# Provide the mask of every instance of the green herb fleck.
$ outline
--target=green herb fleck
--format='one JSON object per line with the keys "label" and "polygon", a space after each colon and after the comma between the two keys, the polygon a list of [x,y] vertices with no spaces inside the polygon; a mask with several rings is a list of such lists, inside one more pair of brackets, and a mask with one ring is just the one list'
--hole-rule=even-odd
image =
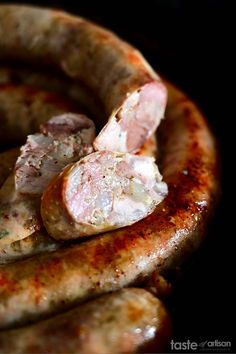
{"label": "green herb fleck", "polygon": [[7,230],[3,229],[4,230],[0,230],[0,239],[5,237],[5,236],[9,235],[9,232]]}

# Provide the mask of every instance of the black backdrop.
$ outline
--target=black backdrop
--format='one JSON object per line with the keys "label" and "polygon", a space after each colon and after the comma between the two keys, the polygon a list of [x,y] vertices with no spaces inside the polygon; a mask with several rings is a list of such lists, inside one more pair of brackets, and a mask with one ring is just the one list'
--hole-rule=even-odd
{"label": "black backdrop", "polygon": [[189,339],[197,342],[206,340],[233,341],[233,330],[236,326],[233,322],[233,292],[232,285],[234,281],[233,256],[234,220],[234,203],[228,205],[233,198],[234,191],[232,164],[235,160],[233,146],[234,146],[233,129],[234,112],[233,108],[234,100],[230,99],[230,84],[233,74],[230,62],[235,41],[231,27],[232,2],[212,0],[199,1],[169,0],[142,0],[111,1],[82,0],[78,1],[21,1],[25,3],[31,3],[65,9],[88,18],[113,30],[140,49],[151,63],[160,73],[186,91],[198,104],[207,117],[218,140],[222,158],[223,183],[222,198],[214,219],[210,227],[207,240],[201,249],[186,265],[174,287],[174,292],[169,305],[174,321],[174,338],[177,342]]}

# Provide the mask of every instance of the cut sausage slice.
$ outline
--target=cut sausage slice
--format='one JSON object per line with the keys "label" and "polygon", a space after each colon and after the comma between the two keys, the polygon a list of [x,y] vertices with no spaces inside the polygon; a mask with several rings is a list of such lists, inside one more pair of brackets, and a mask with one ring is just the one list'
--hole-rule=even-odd
{"label": "cut sausage slice", "polygon": [[144,289],[132,288],[127,288],[101,297],[76,308],[68,312],[55,317],[30,326],[14,330],[7,331],[0,334],[0,353],[15,353],[22,354],[31,353],[40,354],[44,353],[97,354],[126,353],[131,353],[136,352],[138,348],[142,347],[155,341],[155,351],[162,351],[170,338],[171,334],[171,320],[164,306],[159,299],[156,298]]}
{"label": "cut sausage slice", "polygon": [[100,150],[106,149],[115,151],[132,152],[137,151],[156,128],[164,114],[167,98],[167,91],[160,79],[143,57],[137,50],[110,32],[91,23],[81,18],[72,16],[60,11],[23,6],[2,6],[0,8],[0,59],[7,60],[17,58],[26,62],[41,63],[58,68],[71,78],[81,81],[98,96],[105,110],[103,125],[107,124],[98,136],[94,144],[95,149]]}
{"label": "cut sausage slice", "polygon": [[187,258],[199,245],[203,239],[204,232],[209,219],[212,214],[219,195],[218,154],[215,145],[214,139],[204,118],[195,105],[184,94],[169,85],[170,98],[167,118],[163,123],[160,144],[162,152],[161,157],[161,163],[164,179],[168,185],[168,197],[155,210],[151,215],[130,227],[114,231],[89,239],[74,246],[58,250],[49,254],[42,254],[13,264],[1,265],[0,270],[0,279],[2,285],[0,289],[0,328],[6,328],[18,323],[22,324],[61,311],[76,303],[85,301],[89,298],[136,283],[140,283],[155,270],[161,274],[165,271],[175,268]]}
{"label": "cut sausage slice", "polygon": [[69,163],[76,161],[83,156],[93,151],[92,144],[95,134],[95,128],[93,122],[83,115],[78,115],[69,113],[52,118],[49,122],[41,126],[41,131],[45,134],[37,134],[29,136],[26,144],[21,149],[21,153],[16,162],[15,169],[15,173],[9,177],[0,190],[0,246],[3,247],[16,241],[25,238],[41,228],[40,207],[40,197],[43,191],[47,186],[50,180]]}
{"label": "cut sausage slice", "polygon": [[[64,246],[65,247],[64,243],[57,241],[49,236],[45,230],[42,229],[38,232],[36,232],[25,238],[6,245],[0,248],[0,264],[8,263],[28,257],[37,254],[45,252],[50,252],[55,250]],[[0,185],[5,182],[6,178],[12,170],[19,154],[19,149],[16,148],[0,153]],[[155,156],[157,145],[156,137],[153,135],[146,143],[140,151],[139,154],[150,157]],[[12,184],[11,190],[14,190],[14,184]]]}
{"label": "cut sausage slice", "polygon": [[111,116],[109,121],[101,131],[95,140],[94,145],[95,150],[108,150],[126,152],[137,152],[140,148],[156,129],[159,125],[161,120],[164,116],[166,101],[166,90],[162,83],[157,82],[146,85],[139,90],[128,97],[121,108],[115,114]]}
{"label": "cut sausage slice", "polygon": [[[43,229],[38,232],[36,232],[25,238],[8,244],[4,246],[0,246],[0,265],[3,264],[8,263],[34,255],[40,253],[53,251],[63,246],[63,242],[58,242],[54,239],[50,237],[44,229]],[[11,171],[13,170],[15,163],[19,154],[19,150],[20,149],[16,148],[0,153],[0,186],[5,182],[6,184],[6,179]],[[14,192],[14,182],[13,175],[10,176],[11,182],[8,195],[5,190],[5,195],[7,194],[9,199],[11,193]],[[12,218],[15,223],[15,228],[17,224],[19,226],[17,220]],[[151,142],[148,145],[149,148]],[[23,202],[23,195],[22,200]],[[18,204],[19,207],[19,201]]]}
{"label": "cut sausage slice", "polygon": [[132,155],[127,153],[118,153],[107,151],[101,151],[89,155],[78,162],[68,167],[58,176],[51,183],[42,196],[41,213],[43,220],[45,226],[50,235],[57,239],[68,239],[91,235],[133,224],[150,214],[163,199],[167,193],[167,185],[164,183],[153,158]]}
{"label": "cut sausage slice", "polygon": [[71,113],[66,114],[54,117],[40,127],[42,134],[36,134],[28,136],[26,144],[21,149],[21,154],[16,162],[15,171],[15,176],[16,190],[22,193],[41,194],[52,178],[68,164],[77,160],[93,152],[92,143],[95,137],[95,127],[93,122],[85,116]]}

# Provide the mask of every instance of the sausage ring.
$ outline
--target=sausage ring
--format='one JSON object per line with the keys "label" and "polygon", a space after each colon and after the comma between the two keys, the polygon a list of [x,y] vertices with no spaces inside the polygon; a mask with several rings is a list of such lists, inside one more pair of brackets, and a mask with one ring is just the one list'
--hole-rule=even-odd
{"label": "sausage ring", "polygon": [[[134,284],[139,284],[155,270],[163,273],[181,263],[202,241],[208,220],[214,210],[219,191],[218,164],[217,150],[214,139],[203,116],[194,103],[184,94],[167,82],[168,100],[166,118],[161,124],[158,134],[160,168],[169,190],[168,196],[155,210],[151,215],[135,224],[120,230],[109,232],[88,240],[58,249],[51,253],[38,254],[33,257],[13,263],[0,265],[0,328],[3,329],[43,318],[71,307],[90,298]],[[166,99],[166,91],[164,85],[138,52],[109,32],[78,18],[60,12],[26,7],[10,6],[0,6],[0,60],[17,59],[35,64],[54,65],[75,81],[76,85],[80,81],[95,93],[105,112],[103,116],[109,117],[108,122],[97,137],[94,146],[99,150],[109,147],[116,150],[134,152],[140,147],[158,125],[163,115]],[[128,118],[132,121],[138,119],[137,135],[133,125],[128,125],[125,112],[129,105],[134,113]],[[142,122],[138,118],[141,114],[147,124],[145,130]],[[156,103],[152,108],[145,110],[153,99]],[[119,139],[106,139],[118,135]],[[4,36],[6,30],[9,36]]]}

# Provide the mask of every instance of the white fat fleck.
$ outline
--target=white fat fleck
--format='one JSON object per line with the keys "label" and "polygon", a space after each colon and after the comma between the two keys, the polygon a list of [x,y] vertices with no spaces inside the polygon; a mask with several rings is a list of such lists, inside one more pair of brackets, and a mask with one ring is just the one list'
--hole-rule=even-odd
{"label": "white fat fleck", "polygon": [[55,154],[58,159],[68,159],[73,157],[74,153],[74,149],[73,142],[69,141],[71,140],[69,139],[65,142],[61,142],[54,154]]}
{"label": "white fat fleck", "polygon": [[106,150],[108,146],[110,151],[115,151],[119,150],[121,152],[126,152],[127,150],[127,131],[122,131],[122,130],[115,117],[113,117],[109,120],[109,124],[105,126],[103,131],[100,133],[98,139],[97,137],[98,142],[98,146],[99,150]]}
{"label": "white fat fleck", "polygon": [[160,181],[161,180],[161,176],[158,170],[156,165],[153,164],[155,160],[153,159],[155,158],[149,158],[145,157],[147,158],[141,160],[139,159],[135,159],[133,163],[133,168],[135,172],[142,176],[146,178],[146,179],[153,178],[154,170],[157,174]]}
{"label": "white fat fleck", "polygon": [[139,202],[137,202],[129,197],[124,198],[120,199],[115,199],[113,203],[113,209],[116,214],[117,212],[117,224],[124,224],[124,221],[130,220],[132,222],[146,215],[147,209],[147,207],[143,201]]}
{"label": "white fat fleck", "polygon": [[138,180],[134,179],[130,182],[129,191],[131,197],[136,203],[141,201],[141,202],[146,204],[148,205],[152,203],[152,199],[145,188],[144,189],[144,185]]}
{"label": "white fat fleck", "polygon": [[77,189],[77,187],[81,182],[81,170],[79,169],[73,169],[71,174],[68,180],[68,184],[70,185],[70,188],[67,188],[66,192],[68,200],[73,199],[74,195],[76,195],[78,187]]}
{"label": "white fat fleck", "polygon": [[112,175],[108,176],[107,180],[109,181],[109,185],[112,190],[115,191],[115,190],[117,191],[116,194],[119,193],[127,187],[129,183],[128,179],[124,179],[124,178],[117,176],[114,174]]}
{"label": "white fat fleck", "polygon": [[108,216],[110,211],[111,211],[112,205],[112,198],[111,198],[109,193],[105,192],[101,193],[100,193],[97,195],[95,204],[96,208],[98,208],[102,210],[102,212],[106,218]]}
{"label": "white fat fleck", "polygon": [[129,119],[132,119],[133,116],[129,114],[130,112],[132,113],[135,106],[139,105],[140,93],[136,91],[130,95],[129,96],[124,103],[120,113],[120,116],[124,116],[123,115]]}

